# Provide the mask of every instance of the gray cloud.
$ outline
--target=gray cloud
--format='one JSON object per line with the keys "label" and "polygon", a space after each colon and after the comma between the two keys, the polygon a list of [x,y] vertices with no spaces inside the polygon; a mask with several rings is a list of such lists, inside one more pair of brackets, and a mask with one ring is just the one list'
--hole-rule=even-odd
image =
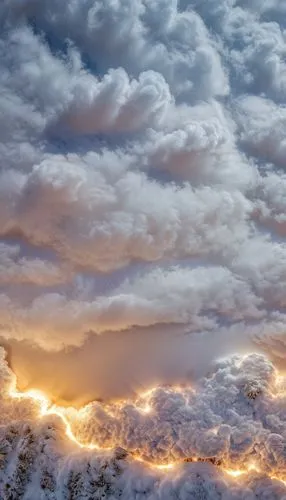
{"label": "gray cloud", "polygon": [[13,245],[7,245],[3,243],[0,246],[0,284],[29,283],[42,286],[56,285],[69,279],[68,269],[61,269],[61,267],[39,258],[29,258],[20,256],[20,250],[19,246]]}
{"label": "gray cloud", "polygon": [[125,282],[108,297],[99,297],[93,302],[69,300],[62,294],[52,293],[39,296],[33,301],[30,308],[14,308],[11,300],[3,294],[0,298],[2,323],[15,326],[3,332],[4,336],[15,338],[35,340],[41,345],[55,347],[61,346],[62,342],[69,344],[79,344],[83,339],[84,333],[89,331],[102,332],[109,330],[119,331],[135,326],[149,326],[157,324],[184,324],[196,331],[216,329],[218,325],[216,315],[237,321],[248,318],[258,319],[264,314],[259,309],[260,302],[247,285],[223,268],[195,269],[191,271],[174,268],[167,272],[156,271],[132,283]]}
{"label": "gray cloud", "polygon": [[52,2],[44,2],[39,10],[37,4],[29,3],[23,11],[29,16],[36,16],[40,26],[51,32],[53,36],[67,36],[79,46],[98,70],[103,73],[110,67],[124,67],[129,73],[138,74],[147,69],[152,69],[160,72],[169,84],[175,96],[186,100],[193,99],[206,99],[218,95],[225,95],[228,91],[227,78],[223,70],[219,56],[215,49],[216,45],[209,35],[200,17],[193,11],[178,11],[177,2],[146,2],[140,1],[132,2],[128,0],[119,5],[110,1],[97,4],[74,2],[72,6],[68,3],[60,8],[56,0]]}

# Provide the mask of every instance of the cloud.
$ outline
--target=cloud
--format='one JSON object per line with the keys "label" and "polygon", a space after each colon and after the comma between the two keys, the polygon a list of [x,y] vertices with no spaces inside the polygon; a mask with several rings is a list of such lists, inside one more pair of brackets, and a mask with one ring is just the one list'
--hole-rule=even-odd
{"label": "cloud", "polygon": [[195,7],[205,20],[210,29],[213,28],[220,36],[229,54],[230,78],[233,85],[233,92],[247,93],[267,96],[282,104],[285,97],[285,42],[283,22],[283,11],[282,2],[276,1],[265,2],[262,7],[258,2],[234,2],[222,1],[218,4],[212,0],[205,2],[194,2]]}
{"label": "cloud", "polygon": [[57,2],[44,2],[40,10],[36,3],[22,10],[28,17],[35,16],[43,30],[47,30],[54,36],[69,37],[89,59],[99,72],[104,73],[110,67],[116,68],[123,67],[128,73],[137,74],[148,69],[160,72],[166,80],[175,96],[184,100],[197,99],[207,99],[214,96],[228,94],[228,83],[214,42],[209,35],[200,17],[193,11],[179,11],[177,2],[149,2],[125,0],[122,6],[111,1],[95,4],[87,2],[66,3],[60,10]]}
{"label": "cloud", "polygon": [[[260,23],[254,22],[250,15],[243,28],[238,35],[242,46],[241,50],[233,50],[233,63],[237,72],[241,70],[242,79],[242,83],[246,88],[259,94],[263,94],[273,98],[279,102],[283,102],[285,98],[286,85],[286,69],[284,60],[286,47],[283,31],[277,22]],[[231,34],[232,37],[236,36],[237,30],[234,22],[233,30]]]}
{"label": "cloud", "polygon": [[[2,80],[4,110],[9,115],[2,118],[4,123],[17,128],[22,136],[23,131],[36,135],[48,128],[66,127],[73,132],[84,134],[109,131],[120,132],[133,131],[143,127],[155,125],[163,116],[172,100],[168,85],[161,74],[151,70],[140,73],[138,80],[131,79],[123,68],[112,69],[105,74],[102,79],[98,79],[83,68],[79,54],[71,48],[66,57],[61,59],[55,58],[47,44],[41,42],[27,26],[11,30],[6,40],[2,40],[3,71]],[[30,110],[25,102],[21,104],[19,92],[30,106]],[[16,70],[11,72],[11,65],[16,65]],[[19,123],[19,115],[26,123]],[[6,127],[6,134],[10,131]]]}
{"label": "cloud", "polygon": [[153,126],[162,119],[171,101],[171,97],[168,86],[161,74],[151,71],[142,72],[139,77],[139,81],[131,80],[123,69],[119,68],[106,74],[101,82],[86,76],[86,80],[75,86],[73,98],[60,121],[77,133],[92,133],[109,131],[120,132],[136,131],[145,126]]}
{"label": "cloud", "polygon": [[[49,498],[57,498],[57,488],[67,499],[72,485],[78,499],[96,495],[129,498],[247,498],[283,498],[285,486],[271,478],[284,472],[284,399],[276,393],[274,360],[283,368],[285,317],[285,104],[286,80],[285,7],[282,1],[186,0],[78,0],[4,1],[0,5],[0,206],[0,333],[21,388],[35,384],[47,389],[50,398],[82,404],[101,396],[106,403],[92,402],[85,427],[74,419],[72,425],[89,439],[96,435],[103,444],[114,442],[150,461],[215,455],[238,467],[255,456],[262,473],[252,472],[235,481],[209,463],[185,464],[172,477],[134,462],[131,456],[123,460],[99,452],[93,455],[94,469],[84,452],[72,455],[72,444],[66,439],[62,423],[53,417],[52,427],[36,418],[37,403],[7,398],[7,387],[16,379],[2,358],[1,435],[16,460],[4,477],[15,497],[40,498],[35,485],[42,481]],[[147,401],[152,410],[149,414],[136,408],[136,389],[152,384],[156,387]],[[44,458],[39,455],[45,433],[55,437]],[[234,359],[232,354],[246,354],[252,348],[266,354]],[[191,389],[178,390],[177,384],[183,381],[193,384]],[[122,396],[121,406],[107,399]],[[102,474],[109,489],[99,485]],[[249,401],[244,392],[259,397]],[[221,355],[225,360],[210,368]]]}
{"label": "cloud", "polygon": [[13,302],[3,294],[0,298],[0,305],[3,336],[7,338],[26,339],[33,340],[45,347],[58,347],[64,345],[79,345],[83,341],[86,332],[91,330],[98,333],[110,330],[121,331],[135,326],[144,327],[160,324],[185,324],[189,331],[216,330],[221,319],[225,318],[237,322],[250,318],[257,319],[264,315],[259,309],[260,301],[246,284],[223,268],[200,268],[190,271],[174,268],[164,272],[157,270],[136,280],[132,283],[127,281],[108,296],[102,296],[91,302],[67,299],[64,295],[56,293],[43,294],[34,299],[30,306],[19,308],[13,306]]}
{"label": "cloud", "polygon": [[187,106],[179,106],[175,110],[172,106],[164,122],[165,128],[159,131],[150,131],[147,137],[146,144],[140,149],[136,143],[133,151],[143,168],[151,170],[167,172],[177,181],[188,180],[193,186],[208,185],[230,186],[228,188],[238,188],[244,192],[248,186],[256,183],[256,173],[245,160],[242,155],[238,154],[233,134],[236,127],[235,123],[225,117],[223,108],[217,103],[201,103],[191,108]]}
{"label": "cloud", "polygon": [[284,440],[282,431],[284,419],[281,413],[284,401],[284,393],[276,395],[278,391],[275,370],[269,361],[258,355],[251,355],[244,358],[232,358],[219,362],[213,372],[207,377],[198,382],[194,388],[185,388],[160,387],[140,398],[135,402],[129,401],[107,406],[105,410],[99,403],[91,403],[87,409],[86,417],[75,419],[73,424],[77,437],[86,442],[98,442],[102,447],[111,445],[115,443],[139,455],[143,459],[155,462],[174,462],[188,458],[202,458],[213,457],[227,464],[229,468],[243,468],[244,462],[249,463],[253,460],[261,470],[267,471],[273,475],[283,474],[285,464],[282,451]]}
{"label": "cloud", "polygon": [[[138,497],[162,499],[175,497],[183,500],[187,495],[196,498],[201,495],[208,499],[239,498],[247,499],[269,495],[273,498],[281,499],[285,493],[285,484],[267,475],[283,474],[285,467],[283,430],[285,426],[283,407],[284,393],[279,393],[279,385],[286,383],[277,378],[274,366],[263,356],[253,355],[231,358],[220,361],[209,376],[200,380],[196,387],[160,387],[142,395],[136,400],[107,405],[92,403],[83,411],[72,411],[66,408],[66,418],[71,419],[71,428],[82,441],[90,437],[101,445],[113,440],[113,451],[76,451],[76,447],[65,434],[65,424],[58,416],[49,415],[42,420],[37,417],[37,402],[28,397],[11,399],[5,390],[15,383],[12,373],[5,362],[3,349],[1,351],[1,459],[2,463],[1,482],[1,492],[4,497],[11,493],[19,496],[24,492],[36,498],[43,489],[49,495],[68,495],[75,494],[80,498],[90,494],[100,495],[109,498],[120,496],[127,499]],[[261,472],[244,473],[239,481],[225,473],[234,464],[241,467],[254,461]],[[170,458],[178,462],[171,474],[158,470],[156,464]],[[10,422],[11,403],[13,407],[14,422]],[[183,463],[184,458],[193,459],[193,463]],[[134,453],[144,461],[134,461]]]}
{"label": "cloud", "polygon": [[[269,99],[253,96],[250,96],[239,99],[237,107],[238,121],[240,128],[240,138],[242,142],[255,157],[273,163],[279,167],[285,168],[285,136],[286,112],[285,107],[279,106]],[[268,121],[262,118],[267,115]]]}
{"label": "cloud", "polygon": [[[121,174],[120,163],[107,165],[104,157],[90,155],[85,162],[75,156],[68,159],[61,156],[48,157],[40,164],[35,166],[26,177],[9,173],[9,178],[4,172],[3,195],[1,199],[3,206],[0,231],[3,236],[19,232],[32,244],[42,246],[47,245],[52,248],[64,258],[78,266],[106,270],[116,269],[136,259],[152,261],[169,256],[178,258],[201,254],[224,252],[230,246],[238,245],[248,236],[247,220],[251,210],[251,204],[237,189],[231,192],[204,187],[196,191],[189,185],[178,187],[172,184],[164,187],[159,183],[148,179],[144,174],[130,170]],[[212,220],[212,229],[208,226]]]}
{"label": "cloud", "polygon": [[42,286],[56,285],[69,279],[68,270],[62,269],[48,261],[37,258],[33,259],[19,256],[20,250],[19,246],[9,246],[5,244],[0,244],[0,284],[25,283],[29,283]]}
{"label": "cloud", "polygon": [[258,238],[252,243],[242,247],[239,255],[233,261],[231,265],[232,269],[241,276],[247,279],[248,283],[251,284],[253,292],[263,298],[265,306],[269,310],[283,308],[285,303],[284,293],[285,265],[286,249],[285,244],[262,239],[260,241]]}

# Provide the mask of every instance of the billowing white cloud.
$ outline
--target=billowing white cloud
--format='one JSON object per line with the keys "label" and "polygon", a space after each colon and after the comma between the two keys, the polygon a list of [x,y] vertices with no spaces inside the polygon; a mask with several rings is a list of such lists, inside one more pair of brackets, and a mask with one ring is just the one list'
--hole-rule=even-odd
{"label": "billowing white cloud", "polygon": [[[274,366],[262,356],[252,355],[220,361],[211,373],[194,387],[161,387],[140,395],[138,399],[107,405],[100,403],[93,403],[80,410],[58,408],[58,416],[51,408],[51,414],[41,419],[38,414],[41,401],[28,397],[10,397],[10,388],[14,389],[15,380],[5,361],[3,349],[1,355],[1,481],[0,485],[2,497],[28,495],[32,498],[39,498],[43,490],[48,498],[87,498],[90,494],[97,498],[137,498],[156,499],[177,498],[183,500],[187,497],[213,499],[247,499],[264,498],[283,499],[286,493],[285,484],[279,480],[285,473],[285,416],[283,410],[285,399],[285,378],[278,378]],[[79,443],[92,442],[102,447],[112,445],[113,450],[77,450],[78,446],[65,433],[68,420],[71,431]],[[157,466],[165,463],[174,464],[171,474]],[[240,479],[235,479],[230,473],[241,470]],[[247,471],[250,466],[256,469]],[[11,424],[11,414],[14,420]]]}
{"label": "billowing white cloud", "polygon": [[52,36],[69,37],[88,58],[97,71],[104,73],[109,68],[124,67],[130,74],[137,74],[148,69],[159,71],[166,80],[175,96],[184,100],[205,99],[218,95],[225,95],[228,91],[228,82],[214,41],[209,34],[201,18],[192,10],[179,11],[178,1],[163,0],[159,2],[138,0],[134,2],[127,0],[122,2],[102,1],[97,3],[85,1],[67,2],[62,6],[55,0],[51,2],[42,2],[40,10],[38,5],[28,2],[23,11],[29,16],[36,18],[40,26],[51,32]]}
{"label": "billowing white cloud", "polygon": [[122,266],[135,259],[151,261],[166,257],[188,257],[194,255],[223,253],[244,241],[249,232],[247,223],[252,207],[251,203],[240,191],[216,190],[206,186],[195,191],[190,184],[180,187],[173,185],[163,186],[157,182],[149,180],[144,174],[130,170],[122,174],[121,161],[108,165],[105,159],[91,154],[85,161],[72,156],[69,160],[61,156],[49,157],[40,164],[35,166],[27,176],[9,173],[8,180],[4,172],[0,233],[4,236],[14,232],[20,233],[32,243],[38,245],[48,245],[63,257],[81,267],[109,270]]}
{"label": "billowing white cloud", "polygon": [[72,425],[77,438],[84,442],[95,442],[104,448],[115,443],[138,455],[145,460],[156,463],[171,463],[190,458],[214,458],[220,466],[224,463],[226,468],[243,469],[245,463],[255,463],[257,468],[276,476],[285,474],[285,458],[283,454],[285,423],[283,408],[285,401],[285,381],[278,379],[273,365],[263,357],[258,355],[252,355],[242,358],[233,358],[221,361],[209,376],[199,381],[194,388],[161,387],[143,395],[135,402],[129,401],[103,407],[98,403],[91,403],[87,408],[85,413],[74,417],[71,413]]}
{"label": "billowing white cloud", "polygon": [[[119,0],[21,0],[2,1],[0,7],[0,313],[0,332],[22,387],[38,380],[35,371],[43,359],[62,361],[69,354],[70,371],[78,352],[77,370],[85,373],[71,389],[72,380],[63,380],[55,392],[64,400],[86,401],[89,394],[95,397],[99,383],[92,388],[90,365],[100,337],[104,354],[112,342],[116,343],[108,360],[110,367],[126,364],[127,354],[115,365],[116,352],[127,351],[128,336],[135,334],[133,360],[117,379],[116,394],[132,392],[138,381],[158,381],[158,386],[147,399],[149,414],[136,408],[147,401],[124,400],[121,405],[92,403],[85,411],[89,418],[77,422],[77,410],[71,410],[73,428],[88,440],[95,436],[99,443],[127,447],[128,457],[96,452],[91,459],[83,452],[71,456],[72,444],[65,437],[63,424],[50,415],[52,422],[36,420],[38,407],[34,401],[11,399],[6,392],[15,379],[1,357],[1,438],[9,452],[0,473],[0,497],[40,499],[38,484],[52,500],[69,498],[71,488],[76,498],[145,498],[154,499],[219,498],[225,499],[286,498],[285,487],[272,478],[284,472],[284,396],[276,393],[276,372],[267,357],[226,358],[237,349],[248,351],[251,342],[285,368],[282,357],[285,351],[286,227],[285,123],[286,73],[285,6],[283,0]],[[252,472],[235,480],[210,464],[186,464],[175,469],[173,477],[135,462],[132,453],[150,461],[215,456],[237,468],[254,457],[262,473]],[[199,384],[191,389],[166,388],[163,381],[176,382],[181,376]],[[138,361],[145,338],[151,355],[144,370]],[[207,364],[221,353],[227,357],[205,378]],[[96,378],[103,380],[107,372],[97,354]],[[30,371],[21,359],[21,353],[36,360]],[[189,364],[183,351],[194,348]],[[56,440],[44,446],[46,432]],[[110,394],[103,381],[101,394]],[[250,401],[245,392],[259,396]],[[166,350],[164,333],[169,332]]]}
{"label": "billowing white cloud", "polygon": [[[240,139],[242,142],[253,155],[265,161],[270,161],[280,167],[285,168],[285,138],[286,116],[286,110],[284,106],[278,106],[271,100],[255,96],[247,96],[239,100],[237,104],[237,118],[240,129]],[[267,120],[264,119],[267,115]]]}

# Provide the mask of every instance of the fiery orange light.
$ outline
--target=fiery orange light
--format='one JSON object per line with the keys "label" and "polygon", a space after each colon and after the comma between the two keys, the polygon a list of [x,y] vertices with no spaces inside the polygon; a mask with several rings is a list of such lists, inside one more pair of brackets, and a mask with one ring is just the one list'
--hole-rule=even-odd
{"label": "fiery orange light", "polygon": [[273,395],[272,393],[272,397],[277,398],[279,398],[286,397],[286,378],[284,374],[278,374],[277,376],[276,374],[275,385],[276,392]]}
{"label": "fiery orange light", "polygon": [[160,470],[168,470],[172,469],[177,465],[174,463],[171,463],[167,464],[158,464],[160,465],[155,464],[154,467]]}
{"label": "fiery orange light", "polygon": [[156,387],[154,387],[149,389],[148,389],[144,391],[138,395],[141,400],[141,398],[144,399],[149,398],[153,393],[154,391],[155,393]]}
{"label": "fiery orange light", "polygon": [[259,468],[256,464],[248,464],[245,469],[236,469],[238,470],[232,469],[224,469],[224,473],[225,472],[229,475],[235,478],[253,471],[257,472],[261,472]]}
{"label": "fiery orange light", "polygon": [[10,397],[18,399],[22,399],[27,398],[31,399],[35,401],[39,404],[40,408],[40,413],[43,417],[44,416],[48,410],[50,403],[49,399],[40,391],[32,389],[24,393],[19,392],[14,389],[11,389],[9,393]]}
{"label": "fiery orange light", "polygon": [[142,413],[146,414],[151,413],[152,409],[152,407],[150,405],[146,404],[146,406],[142,407],[136,405],[136,409]]}
{"label": "fiery orange light", "polygon": [[36,402],[39,406],[40,412],[40,416],[43,417],[49,415],[55,415],[59,417],[63,422],[65,426],[65,430],[66,436],[78,446],[82,448],[92,449],[100,449],[99,445],[92,443],[88,444],[84,444],[79,441],[75,436],[72,431],[70,423],[67,418],[65,414],[65,409],[52,404],[45,394],[40,391],[33,389],[23,393],[19,392],[14,389],[10,389],[9,395],[13,398],[22,399],[31,399]]}
{"label": "fiery orange light", "polygon": [[235,477],[235,478],[240,476],[248,472],[244,470],[238,470],[224,469],[225,473],[233,477]]}
{"label": "fiery orange light", "polygon": [[[91,450],[108,451],[113,449],[101,447],[95,443],[83,443],[77,439],[72,430],[71,425],[66,415],[66,413],[70,410],[53,404],[45,394],[38,390],[33,389],[23,393],[16,390],[15,387],[11,387],[9,394],[10,398],[23,399],[31,399],[38,404],[40,417],[43,417],[49,415],[56,415],[61,419],[65,426],[65,433],[69,440],[75,443],[78,447]],[[149,462],[132,453],[131,454],[134,460],[141,462],[150,467],[162,471],[168,471],[181,464],[186,461],[193,462],[199,462],[198,458],[194,457],[188,460],[180,460],[175,463],[164,463],[164,464]],[[237,478],[251,472],[261,472],[256,464],[250,463],[243,469],[229,469],[222,466],[217,466],[225,473],[233,478]],[[153,408],[147,403],[145,407],[136,406],[137,410],[148,414]],[[87,406],[79,410],[71,409],[77,413],[77,417],[83,418],[87,408]],[[271,479],[275,479],[280,481],[286,485],[286,480],[276,476],[270,476]],[[155,389],[151,389],[142,397],[148,398]],[[211,430],[215,433],[217,432],[217,427]]]}

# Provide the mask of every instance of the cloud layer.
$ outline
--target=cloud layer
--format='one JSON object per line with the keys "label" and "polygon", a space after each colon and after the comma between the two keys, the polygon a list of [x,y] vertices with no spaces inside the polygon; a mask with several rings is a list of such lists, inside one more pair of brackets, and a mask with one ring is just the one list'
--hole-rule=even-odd
{"label": "cloud layer", "polygon": [[[183,499],[187,498],[226,499],[248,499],[263,498],[284,499],[286,492],[285,484],[279,478],[285,478],[285,377],[279,376],[274,367],[265,357],[257,355],[230,358],[220,362],[208,376],[200,379],[195,387],[159,387],[142,394],[135,400],[124,401],[111,405],[92,403],[81,410],[61,409],[74,434],[80,443],[94,443],[109,450],[82,450],[65,434],[66,426],[61,417],[52,414],[39,419],[40,402],[30,397],[12,399],[10,391],[15,387],[15,377],[5,362],[5,352],[1,349],[1,463],[0,490],[3,498],[27,496],[38,498],[44,493],[47,498],[87,498],[90,494],[98,498],[110,498]],[[167,470],[158,468],[158,464],[175,464],[170,475]],[[230,472],[239,470],[243,473],[238,482]],[[251,465],[254,470],[246,471]]]}
{"label": "cloud layer", "polygon": [[[191,498],[193,485],[204,488],[210,498],[254,498],[254,494],[286,495],[270,477],[283,470],[283,398],[272,400],[274,369],[266,357],[249,358],[243,370],[256,380],[262,392],[260,407],[255,410],[242,398],[239,361],[229,358],[196,391],[184,393],[164,388],[164,383],[186,378],[196,384],[214,358],[249,349],[250,343],[285,368],[281,353],[285,352],[286,226],[286,118],[285,7],[282,1],[171,0],[41,0],[3,0],[0,7],[0,337],[21,384],[28,387],[35,378],[34,366],[63,363],[61,369],[50,374],[46,387],[62,387],[59,398],[81,401],[111,394],[104,382],[102,392],[83,375],[75,388],[71,386],[75,376],[55,383],[59,372],[63,380],[77,357],[77,370],[105,379],[106,369],[99,360],[98,349],[108,365],[125,367],[113,376],[117,394],[132,394],[139,378],[143,387],[150,382],[148,370],[159,387],[151,397],[152,416],[140,416],[128,402],[109,417],[94,402],[86,428],[77,431],[133,450],[128,433],[140,432],[136,452],[140,456],[168,458],[207,455],[208,445],[217,456],[240,464],[255,451],[259,465],[270,478],[252,479],[239,490],[207,464],[196,480],[196,463],[181,469],[175,479],[158,479],[155,472],[143,472],[130,462],[122,474],[131,489],[122,493],[123,498],[144,498],[145,488],[150,499],[156,498],[153,486],[159,480],[158,498]],[[222,394],[237,397],[232,417],[215,406]],[[71,463],[67,452],[63,460],[68,470],[89,466],[83,456]],[[24,409],[22,419],[32,418],[40,444],[42,429]],[[200,418],[206,407],[209,420],[202,428]],[[19,415],[18,429],[22,440],[25,427]],[[35,359],[30,370],[20,356]],[[99,364],[94,372],[89,372],[93,355]],[[161,446],[156,430],[160,427],[166,442]],[[210,427],[222,429],[207,440]],[[128,334],[141,339],[133,342],[128,349]],[[153,354],[139,362],[141,351]],[[231,442],[235,442],[239,451],[233,452]],[[2,412],[10,412],[6,400]],[[191,438],[185,428],[195,429]],[[99,335],[107,340],[96,342]]]}

